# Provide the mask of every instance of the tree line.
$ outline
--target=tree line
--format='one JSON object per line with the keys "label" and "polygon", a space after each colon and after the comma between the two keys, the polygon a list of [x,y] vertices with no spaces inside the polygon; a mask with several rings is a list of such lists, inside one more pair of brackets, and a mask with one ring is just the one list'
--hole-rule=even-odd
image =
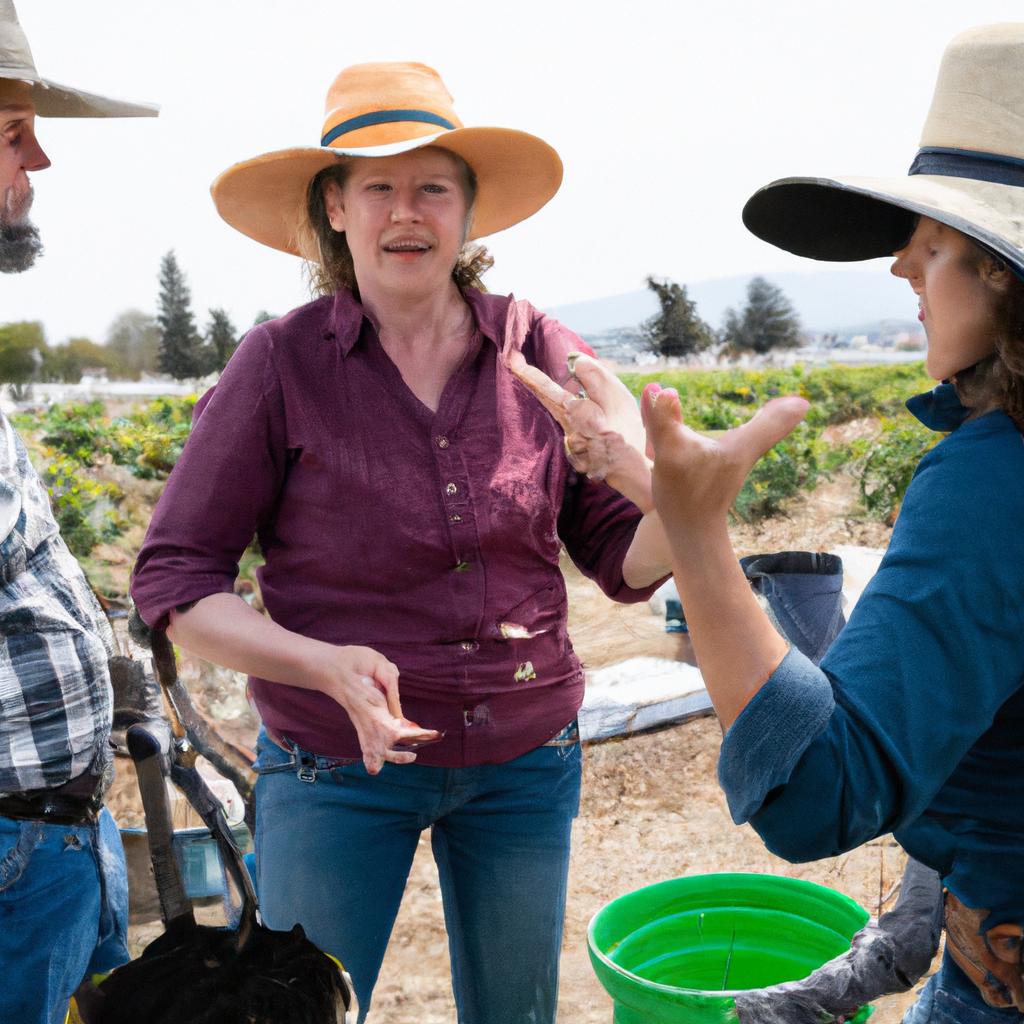
{"label": "tree line", "polygon": [[695,302],[688,297],[686,286],[649,276],[645,282],[658,300],[660,310],[641,326],[641,333],[649,350],[661,356],[685,358],[702,352],[717,344],[721,346],[723,355],[734,358],[745,353],[764,354],[776,349],[796,347],[800,341],[800,323],[792,305],[781,289],[759,276],[748,283],[745,305],[739,309],[728,308],[721,330],[716,331],[698,315]]}
{"label": "tree line", "polygon": [[[78,383],[86,373],[101,373],[112,379],[138,380],[143,374],[166,373],[179,380],[197,379],[222,370],[241,339],[224,308],[210,308],[206,327],[201,330],[196,326],[188,284],[172,250],[161,259],[156,317],[137,309],[124,310],[111,323],[103,345],[84,337],[72,338],[60,346],[48,345],[42,323],[33,320],[0,325],[0,382],[10,383],[14,399],[24,398],[32,382]],[[260,312],[253,323],[271,319],[271,313]]]}
{"label": "tree line", "polygon": [[[145,373],[165,373],[179,380],[197,379],[222,370],[241,339],[224,308],[210,308],[207,326],[201,331],[196,325],[189,286],[172,249],[161,259],[156,317],[137,309],[125,310],[113,320],[103,346],[87,338],[73,338],[61,346],[49,346],[40,322],[17,322],[0,325],[0,382],[10,383],[15,399],[24,397],[32,381],[78,383],[86,372],[101,372],[111,378],[137,380]],[[684,285],[650,276],[645,281],[659,303],[659,311],[639,327],[648,348],[660,356],[684,358],[702,353],[717,344],[727,358],[796,346],[800,337],[800,323],[791,304],[782,291],[760,276],[749,281],[745,305],[739,309],[728,309],[721,329],[716,331],[701,318]],[[254,319],[254,325],[273,318],[263,310]]]}

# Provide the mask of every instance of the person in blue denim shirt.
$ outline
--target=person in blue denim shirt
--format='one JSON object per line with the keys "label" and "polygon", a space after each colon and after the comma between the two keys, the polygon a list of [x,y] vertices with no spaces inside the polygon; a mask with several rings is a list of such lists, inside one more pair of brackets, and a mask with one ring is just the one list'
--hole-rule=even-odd
{"label": "person in blue denim shirt", "polygon": [[757,458],[792,429],[808,408],[803,398],[777,398],[746,424],[712,441],[683,426],[677,394],[653,384],[644,395],[643,410],[655,459],[654,499],[672,540],[674,570],[701,671],[725,730],[718,773],[736,823],[750,822],[772,850],[793,862],[833,856],[889,831],[916,858],[941,873],[946,891],[946,956],[905,1020],[909,1024],[1024,1022],[1021,940],[1024,906],[1024,445],[1024,83],[1024,24],[976,28],[957,37],[946,51],[919,153],[906,179],[784,179],[757,192],[744,209],[745,224],[761,237],[801,255],[844,260],[896,254],[892,270],[916,292],[928,344],[926,371],[942,384],[907,404],[923,424],[949,434],[922,459],[906,494],[887,554],[836,641],[817,668],[771,628],[735,561],[726,526],[727,510]]}
{"label": "person in blue denim shirt", "polygon": [[[72,995],[86,976],[105,973],[127,960],[127,880],[123,852],[114,819],[101,807],[103,791],[113,775],[110,745],[111,691],[107,659],[115,653],[110,627],[80,568],[60,536],[43,484],[31,465],[21,440],[0,412],[0,965],[0,1020],[6,1024],[63,1024]],[[50,162],[35,136],[35,116],[131,116],[156,114],[155,108],[106,99],[40,79],[11,1],[0,0],[0,272],[13,273],[31,268],[41,249],[38,231],[28,217],[33,197],[28,174],[47,168]]]}

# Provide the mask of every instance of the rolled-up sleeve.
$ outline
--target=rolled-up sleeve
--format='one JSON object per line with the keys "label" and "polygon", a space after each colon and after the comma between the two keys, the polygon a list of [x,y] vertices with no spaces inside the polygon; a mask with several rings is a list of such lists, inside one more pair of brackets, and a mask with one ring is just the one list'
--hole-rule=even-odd
{"label": "rolled-up sleeve", "polygon": [[818,668],[792,650],[729,730],[723,744],[718,773],[735,822],[750,821],[772,851],[794,862],[832,856],[917,820],[1024,680],[1024,651],[1019,634],[1024,615],[1024,544],[1019,531],[1021,436],[1013,434],[991,446],[943,443],[925,458],[908,492],[887,554],[844,629]]}
{"label": "rolled-up sleeve", "polygon": [[801,757],[813,741],[827,728],[835,707],[833,692],[828,677],[796,648],[792,647],[775,672],[747,705],[728,731],[723,741],[718,768],[719,781],[727,797],[734,823],[745,823],[761,807],[769,793],[788,782]]}
{"label": "rolled-up sleeve", "polygon": [[170,610],[214,593],[233,591],[239,558],[258,530],[269,523],[286,470],[286,435],[282,394],[274,368],[273,347],[269,332],[258,326],[245,337],[213,390],[197,407],[192,432],[159,500],[134,569],[131,594],[142,618],[153,628],[166,628]]}
{"label": "rolled-up sleeve", "polygon": [[639,590],[631,587],[623,579],[622,566],[642,516],[638,508],[607,485],[591,481],[572,472],[569,479],[559,519],[559,535],[570,557],[583,574],[595,582],[608,597],[623,603],[634,603],[648,599],[667,577]]}

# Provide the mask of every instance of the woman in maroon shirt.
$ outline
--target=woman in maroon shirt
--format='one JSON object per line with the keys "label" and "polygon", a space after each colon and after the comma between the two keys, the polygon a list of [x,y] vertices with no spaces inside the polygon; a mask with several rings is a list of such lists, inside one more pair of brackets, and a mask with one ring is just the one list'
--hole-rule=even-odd
{"label": "woman in maroon shirt", "polygon": [[[490,259],[466,241],[509,226],[539,209],[559,186],[562,164],[548,145],[524,132],[461,127],[437,73],[419,64],[373,64],[343,70],[329,90],[322,147],[269,154],[232,167],[213,186],[224,219],[260,242],[310,258],[322,298],[250,331],[217,384],[198,404],[192,435],[158,506],[137,563],[132,592],[142,616],[186,649],[247,674],[266,729],[260,743],[256,844],[262,909],[272,928],[296,923],[349,968],[365,1015],[420,833],[429,826],[442,885],[460,1022],[554,1021],[571,822],[577,811],[580,764],[574,718],[583,697],[583,672],[567,638],[560,548],[617,601],[644,600],[667,572],[667,548],[651,502],[649,463],[615,431],[615,404],[626,411],[633,399],[601,379],[601,404],[574,400],[578,431],[569,438],[515,376],[534,366],[564,381],[568,354],[585,346],[575,335],[521,301],[484,294],[478,278]],[[259,577],[267,618],[232,594],[238,559],[255,532],[267,561]],[[583,357],[576,371],[586,380],[594,364]]]}

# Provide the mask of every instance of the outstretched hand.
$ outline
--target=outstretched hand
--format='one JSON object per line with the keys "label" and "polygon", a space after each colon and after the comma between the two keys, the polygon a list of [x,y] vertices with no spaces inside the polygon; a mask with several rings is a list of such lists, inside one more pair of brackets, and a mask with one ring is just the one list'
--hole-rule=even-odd
{"label": "outstretched hand", "polygon": [[644,429],[636,401],[622,382],[598,360],[583,354],[570,354],[569,369],[581,389],[577,392],[563,388],[540,369],[529,364],[519,350],[509,353],[507,364],[512,373],[526,386],[563,429],[566,455],[572,467],[592,480],[604,480],[646,512],[653,507],[650,486],[650,467],[645,455]]}
{"label": "outstretched hand", "polygon": [[641,409],[648,440],[648,454],[654,458],[653,493],[655,505],[669,533],[680,531],[691,537],[695,529],[722,521],[735,501],[750,471],[759,458],[791,432],[807,413],[808,401],[796,396],[780,397],[767,402],[750,421],[713,438],[698,433],[683,423],[679,398],[675,389],[663,389],[657,384],[649,384],[643,391]]}

